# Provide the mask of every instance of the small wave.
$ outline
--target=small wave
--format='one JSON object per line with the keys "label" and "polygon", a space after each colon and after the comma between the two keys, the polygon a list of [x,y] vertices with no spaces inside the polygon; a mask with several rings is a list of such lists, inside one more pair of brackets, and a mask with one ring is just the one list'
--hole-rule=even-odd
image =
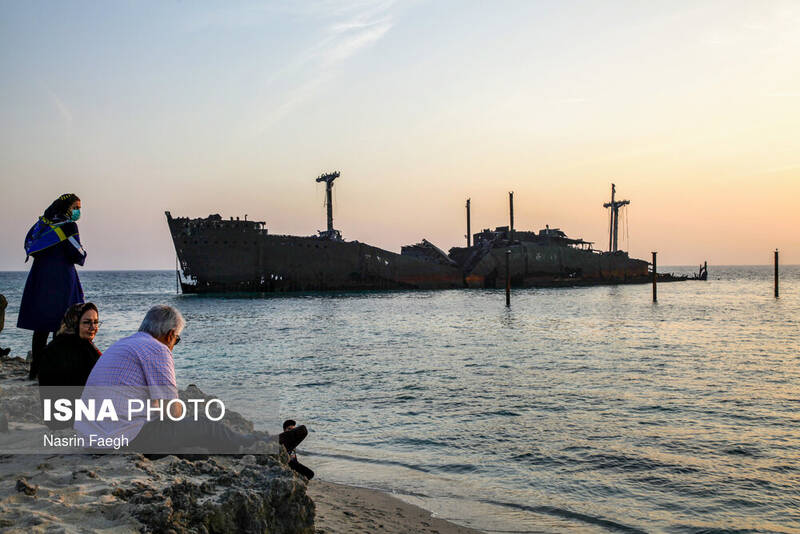
{"label": "small wave", "polygon": [[632,408],[633,411],[644,412],[678,412],[682,410],[681,408],[673,406],[653,405],[645,405]]}
{"label": "small wave", "polygon": [[600,526],[612,531],[623,532],[634,534],[646,534],[642,530],[602,518],[551,506],[531,506],[492,500],[484,500],[483,502],[499,506],[521,510],[573,520],[592,525]]}
{"label": "small wave", "polygon": [[292,369],[266,369],[262,370],[253,371],[253,375],[264,376],[275,376],[287,374],[293,374],[297,372]]}
{"label": "small wave", "polygon": [[773,466],[760,468],[763,470],[780,473],[790,473],[798,471],[798,467],[790,465],[775,465]]}
{"label": "small wave", "polygon": [[423,438],[404,437],[393,440],[394,443],[402,445],[411,445],[417,447],[445,447],[450,446],[440,440],[427,439]]}
{"label": "small wave", "polygon": [[572,452],[583,451],[592,450],[592,447],[586,446],[572,445],[574,446],[568,446],[561,449],[565,452]]}
{"label": "small wave", "polygon": [[531,465],[563,465],[564,462],[554,458],[534,453],[524,453],[512,457],[512,460],[522,462]]}
{"label": "small wave", "polygon": [[307,456],[315,456],[329,458],[346,460],[356,462],[378,465],[398,466],[425,473],[430,473],[430,469],[419,465],[390,460],[360,457],[344,454],[307,451],[303,450],[303,454]]}
{"label": "small wave", "polygon": [[758,508],[764,505],[761,503],[746,499],[742,498],[732,498],[722,501],[723,505],[728,508],[734,510],[739,510],[743,508]]}
{"label": "small wave", "polygon": [[447,473],[470,473],[478,471],[478,467],[472,464],[445,464],[436,466],[436,470]]}
{"label": "small wave", "polygon": [[[655,475],[640,476],[631,480],[648,486],[660,491],[669,490],[674,493],[685,496],[688,495],[704,498],[713,497],[719,494],[719,490],[715,486],[702,483],[696,483],[672,479],[667,477]],[[671,509],[680,509],[674,507]]]}
{"label": "small wave", "polygon": [[752,457],[757,457],[761,456],[759,452],[753,448],[749,448],[744,446],[735,446],[723,450],[722,452],[726,454],[739,456]]}
{"label": "small wave", "polygon": [[477,417],[484,416],[509,416],[513,417],[520,416],[521,414],[510,410],[503,409],[499,410],[481,413],[476,414]]}
{"label": "small wave", "polygon": [[654,459],[642,457],[630,456],[622,454],[594,453],[595,454],[581,455],[581,458],[570,460],[584,466],[578,467],[577,471],[594,469],[601,470],[613,470],[623,472],[633,472],[663,470],[671,473],[682,474],[696,473],[699,469],[689,466],[662,462]]}
{"label": "small wave", "polygon": [[322,382],[314,382],[298,384],[295,386],[299,388],[302,387],[316,387],[329,385],[333,383],[332,381],[324,381]]}
{"label": "small wave", "polygon": [[684,527],[679,527],[678,530],[692,534],[754,534],[760,532],[759,530],[747,529],[735,529],[713,528]]}

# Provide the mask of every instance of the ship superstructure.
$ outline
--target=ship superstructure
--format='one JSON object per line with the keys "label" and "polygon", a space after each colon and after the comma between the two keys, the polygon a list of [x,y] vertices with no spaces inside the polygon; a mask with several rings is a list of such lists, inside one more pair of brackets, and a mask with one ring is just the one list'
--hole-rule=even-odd
{"label": "ship superstructure", "polygon": [[[507,256],[509,264],[509,274],[512,286],[521,287],[606,284],[613,283],[643,283],[648,281],[648,262],[630,258],[626,252],[617,250],[616,226],[612,225],[613,238],[609,245],[615,248],[607,253],[595,250],[592,242],[570,238],[560,229],[547,226],[537,232],[514,229],[514,195],[509,192],[509,225],[483,230],[472,235],[472,245],[468,236],[468,246],[451,248],[448,255],[463,269],[466,287],[504,288]],[[630,201],[614,201],[614,190],[612,185],[612,216],[617,220],[619,209]],[[467,205],[467,227],[469,233],[470,223],[470,201]]]}

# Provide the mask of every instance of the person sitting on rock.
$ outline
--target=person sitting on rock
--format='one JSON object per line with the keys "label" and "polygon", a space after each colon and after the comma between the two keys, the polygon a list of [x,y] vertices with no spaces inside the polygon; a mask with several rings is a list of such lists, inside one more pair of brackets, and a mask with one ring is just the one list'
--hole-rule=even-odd
{"label": "person sitting on rock", "polygon": [[[91,371],[101,355],[93,341],[100,325],[97,307],[92,303],[81,303],[73,305],[68,309],[54,338],[40,354],[38,378],[41,400],[63,398],[72,399],[79,397]],[[64,421],[52,420],[44,422],[52,429],[67,428],[72,427],[72,418]]]}
{"label": "person sitting on rock", "polygon": [[92,302],[83,304],[74,304],[67,310],[55,337],[42,352],[39,367],[38,381],[40,386],[84,386],[89,375],[101,354],[93,342],[100,325],[98,310]]}
{"label": "person sitting on rock", "polygon": [[[257,444],[259,440],[256,436],[238,433],[220,422],[201,417],[196,419],[193,414],[184,414],[181,403],[173,403],[169,412],[165,409],[170,400],[179,398],[172,351],[180,341],[185,322],[180,312],[172,306],[156,305],[148,311],[137,333],[117,341],[109,347],[92,370],[84,390],[83,401],[94,398],[97,405],[107,398],[112,399],[118,419],[97,421],[76,420],[74,427],[90,443],[91,434],[97,436],[95,442],[109,443],[124,437],[127,449],[147,453],[215,452],[220,453],[237,453],[243,449]],[[141,412],[131,408],[137,401],[149,404]],[[158,415],[157,409],[162,409],[164,416]],[[148,417],[151,409],[155,415]]]}
{"label": "person sitting on rock", "polygon": [[292,469],[310,480],[314,477],[314,471],[300,463],[297,459],[295,449],[305,438],[309,434],[305,425],[297,426],[294,420],[288,419],[283,424],[283,428],[284,432],[279,435],[279,443],[285,447],[290,458],[289,465]]}

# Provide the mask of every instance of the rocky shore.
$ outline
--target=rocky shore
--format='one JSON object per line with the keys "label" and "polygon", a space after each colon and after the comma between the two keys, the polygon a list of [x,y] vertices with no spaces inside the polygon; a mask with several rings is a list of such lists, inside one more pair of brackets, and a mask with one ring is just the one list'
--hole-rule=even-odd
{"label": "rocky shore", "polygon": [[[314,503],[306,493],[306,481],[288,468],[286,452],[274,445],[270,451],[254,454],[227,456],[194,456],[189,459],[172,456],[150,459],[140,454],[17,454],[0,456],[0,528],[9,533],[50,532],[135,532],[180,534],[187,533],[314,533]],[[0,416],[0,431],[41,432],[45,427],[38,422],[38,405],[31,402],[30,388],[36,386],[27,379],[27,363],[20,359],[5,358],[0,361],[0,411],[10,417]],[[252,423],[232,413],[231,426],[243,430],[252,430]]]}
{"label": "rocky shore", "polygon": [[[332,534],[381,532],[385,533],[472,534],[476,531],[431,517],[429,512],[380,492],[314,480],[309,483],[288,467],[286,452],[273,445],[255,454],[217,456],[199,455],[181,458],[172,455],[159,458],[135,454],[0,454],[0,533],[159,533],[170,534],[263,533]],[[36,384],[27,380],[27,362],[16,358],[0,358],[0,433],[42,433],[44,426],[39,419],[39,407],[30,393]],[[252,431],[252,423],[236,413],[225,417],[232,427],[242,431]],[[191,395],[196,398],[200,392],[190,386]]]}
{"label": "rocky shore", "polygon": [[236,458],[219,456],[201,460],[188,460],[170,456],[152,461],[140,455],[54,455],[47,457],[28,455],[17,455],[0,459],[0,526],[7,532],[76,532],[215,533],[239,532],[246,533],[314,533],[314,503],[306,494],[306,484],[297,477],[278,459],[265,455]]}

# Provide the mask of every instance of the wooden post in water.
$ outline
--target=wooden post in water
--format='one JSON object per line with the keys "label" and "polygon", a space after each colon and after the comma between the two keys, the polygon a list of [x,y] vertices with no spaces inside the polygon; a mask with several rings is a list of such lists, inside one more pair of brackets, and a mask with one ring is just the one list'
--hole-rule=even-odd
{"label": "wooden post in water", "polygon": [[511,286],[510,275],[510,262],[511,250],[506,250],[506,306],[510,308],[510,290]]}
{"label": "wooden post in water", "polygon": [[509,199],[510,221],[510,241],[513,245],[514,239],[514,215],[513,196],[513,192],[509,192]]}
{"label": "wooden post in water", "polygon": [[467,248],[471,247],[471,222],[470,218],[471,216],[470,209],[471,199],[468,198],[466,201],[466,211],[467,233],[466,237],[467,241]]}
{"label": "wooden post in water", "polygon": [[777,248],[774,253],[774,296],[776,299],[779,298],[779,252]]}
{"label": "wooden post in water", "polygon": [[652,255],[652,278],[653,302],[657,302],[657,252],[653,250]]}

